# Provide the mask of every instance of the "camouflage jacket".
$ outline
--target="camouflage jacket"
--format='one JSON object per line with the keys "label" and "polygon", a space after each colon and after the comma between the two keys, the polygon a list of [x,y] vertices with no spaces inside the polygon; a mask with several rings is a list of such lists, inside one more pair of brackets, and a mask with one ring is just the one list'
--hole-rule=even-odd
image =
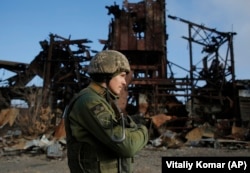
{"label": "camouflage jacket", "polygon": [[[69,168],[71,163],[80,160],[80,167],[83,171],[81,172],[98,172],[105,173],[103,172],[113,173],[124,172],[128,173],[132,172],[132,167],[131,158],[140,150],[145,146],[148,141],[148,133],[147,128],[143,125],[136,125],[130,118],[130,126],[127,126],[123,129],[118,117],[111,105],[106,98],[107,94],[107,90],[96,83],[92,82],[89,86],[81,91],[79,96],[71,107],[65,122],[66,127],[68,126],[70,130],[66,128],[68,157],[69,161]],[[125,130],[125,140],[116,143],[112,138],[122,138],[123,130]],[[116,99],[116,97],[110,93],[112,99]],[[79,160],[73,160],[77,158],[79,158]],[[76,156],[74,156],[74,152]]]}

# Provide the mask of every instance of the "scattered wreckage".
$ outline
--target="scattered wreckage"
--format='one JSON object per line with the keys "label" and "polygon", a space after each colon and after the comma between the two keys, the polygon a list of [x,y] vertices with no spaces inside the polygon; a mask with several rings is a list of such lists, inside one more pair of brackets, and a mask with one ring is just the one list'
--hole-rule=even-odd
{"label": "scattered wreckage", "polygon": [[[233,42],[234,32],[222,32],[170,15],[166,17],[165,0],[146,0],[135,3],[130,3],[125,0],[121,9],[118,5],[105,6],[109,15],[113,16],[109,26],[108,40],[98,40],[103,45],[103,49],[115,49],[125,54],[131,65],[131,71],[127,79],[128,86],[121,95],[118,104],[123,112],[133,116],[141,123],[145,123],[148,127],[150,135],[149,145],[156,147],[164,146],[170,148],[176,148],[188,145],[194,146],[211,144],[215,147],[222,147],[228,145],[249,148],[250,108],[249,80],[235,80]],[[87,39],[72,40],[55,34],[49,34],[50,40],[39,41],[42,49],[30,64],[18,62],[0,61],[0,67],[16,74],[1,81],[0,94],[0,145],[1,155],[10,155],[24,153],[44,153],[51,158],[63,158],[66,143],[65,139],[64,122],[62,118],[62,112],[74,94],[88,85],[90,80],[87,73],[88,63],[97,51],[91,49],[87,44],[92,42]],[[168,38],[166,31],[166,19],[182,22],[188,26],[189,35],[182,38],[188,42],[190,51],[189,57],[190,69],[183,68],[168,60],[166,42]],[[193,44],[201,46],[202,57],[195,63],[193,56]],[[187,76],[182,78],[174,76],[173,65],[187,72]],[[42,78],[42,86],[29,85],[35,77]],[[13,100],[22,100],[25,105],[12,104]]]}

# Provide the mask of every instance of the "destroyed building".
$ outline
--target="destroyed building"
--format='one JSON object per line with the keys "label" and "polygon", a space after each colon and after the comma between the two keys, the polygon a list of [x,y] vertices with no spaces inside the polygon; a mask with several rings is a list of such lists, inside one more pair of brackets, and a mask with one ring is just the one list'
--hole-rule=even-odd
{"label": "destroyed building", "polygon": [[[123,92],[119,100],[119,106],[123,112],[132,115],[140,115],[150,122],[150,129],[154,127],[186,132],[206,122],[212,125],[226,119],[229,126],[235,125],[239,127],[249,128],[249,96],[243,93],[248,92],[249,81],[240,81],[235,79],[235,74],[233,44],[233,39],[236,34],[235,32],[223,32],[200,25],[175,16],[166,15],[166,0],[144,0],[134,4],[124,0],[122,8],[115,4],[105,7],[111,17],[107,39],[99,39],[104,49],[112,49],[117,50],[125,54],[131,65],[131,71],[127,79],[128,86]],[[56,34],[49,34],[50,40],[39,41],[42,50],[29,64],[18,62],[0,61],[0,67],[16,74],[3,81],[0,90],[0,106],[1,112],[0,117],[1,129],[6,125],[21,127],[22,133],[26,135],[40,135],[56,128],[54,135],[58,138],[64,134],[62,128],[62,112],[74,94],[89,84],[89,77],[87,73],[88,63],[96,52],[86,45],[92,41],[86,39],[72,40]],[[167,49],[168,34],[166,28],[167,20],[175,20],[187,26],[189,33],[182,38],[189,44],[189,68],[185,77],[176,79],[171,67],[179,65],[168,60]],[[201,54],[200,63],[193,62],[192,49],[193,43],[201,47]],[[36,76],[39,76],[43,81],[43,86],[30,86],[26,85]],[[15,99],[23,100],[27,105],[26,107],[12,107],[11,101]],[[228,47],[226,53],[219,51],[222,46]],[[159,136],[162,131],[158,129]]]}

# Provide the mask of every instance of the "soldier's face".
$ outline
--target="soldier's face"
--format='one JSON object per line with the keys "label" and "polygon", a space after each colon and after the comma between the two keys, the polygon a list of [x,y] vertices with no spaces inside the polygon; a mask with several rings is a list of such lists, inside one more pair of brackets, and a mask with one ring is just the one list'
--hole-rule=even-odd
{"label": "soldier's face", "polygon": [[122,72],[112,78],[109,83],[109,87],[112,92],[117,95],[119,95],[124,87],[126,86],[126,73],[124,72]]}

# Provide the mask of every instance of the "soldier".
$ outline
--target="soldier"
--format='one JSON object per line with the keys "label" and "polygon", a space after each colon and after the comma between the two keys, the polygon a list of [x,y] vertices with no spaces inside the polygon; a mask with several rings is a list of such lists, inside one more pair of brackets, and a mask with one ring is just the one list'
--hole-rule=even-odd
{"label": "soldier", "polygon": [[80,91],[67,107],[64,113],[66,134],[67,136],[67,148],[68,164],[71,173],[131,173],[133,170],[132,164],[134,155],[144,147],[148,141],[148,129],[143,125],[136,124],[128,115],[124,117],[115,104],[115,101],[118,97],[123,87],[127,86],[125,78],[130,71],[130,67],[127,58],[120,52],[113,50],[105,50],[96,54],[91,61],[88,68],[88,72],[92,80],[88,87]]}

